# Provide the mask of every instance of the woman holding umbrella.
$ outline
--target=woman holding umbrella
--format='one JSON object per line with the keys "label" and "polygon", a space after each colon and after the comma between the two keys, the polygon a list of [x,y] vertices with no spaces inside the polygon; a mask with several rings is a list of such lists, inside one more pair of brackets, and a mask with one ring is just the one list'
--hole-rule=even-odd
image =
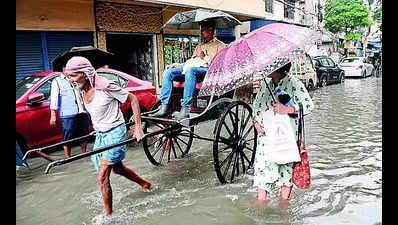
{"label": "woman holding umbrella", "polygon": [[[272,79],[269,81],[263,80],[259,91],[253,104],[254,112],[253,123],[259,135],[254,167],[255,171],[254,178],[254,186],[258,188],[258,197],[255,206],[266,205],[267,201],[267,196],[275,185],[281,186],[281,203],[285,202],[289,199],[292,188],[292,180],[293,162],[285,164],[278,164],[267,159],[265,152],[270,149],[263,148],[261,139],[267,135],[267,130],[264,130],[262,124],[267,123],[262,117],[262,113],[268,110],[272,110],[276,113],[281,114],[290,114],[291,124],[295,133],[296,141],[298,140],[298,120],[297,115],[299,111],[299,104],[302,105],[304,115],[310,113],[314,107],[312,100],[302,82],[296,78],[288,74],[292,63],[289,63],[268,75]],[[282,90],[290,96],[292,101],[290,105],[285,105],[273,100],[276,95],[278,90]]]}
{"label": "woman holding umbrella", "polygon": [[[290,196],[292,185],[292,179],[293,163],[299,156],[292,159],[282,156],[285,164],[272,163],[265,155],[269,156],[267,150],[274,150],[265,147],[267,139],[271,137],[273,132],[264,128],[271,124],[264,120],[265,112],[271,110],[278,114],[297,114],[300,110],[299,105],[303,105],[303,115],[310,113],[314,107],[313,103],[303,83],[296,78],[288,74],[291,66],[291,60],[309,50],[321,37],[321,33],[309,28],[285,23],[273,23],[257,29],[236,40],[220,51],[213,60],[202,84],[199,96],[220,96],[234,89],[253,82],[261,81],[261,87],[253,104],[253,117],[254,127],[258,132],[258,136],[254,164],[255,175],[253,185],[258,188],[258,198],[256,205],[266,203],[268,194],[275,184],[281,186],[281,192],[282,202],[287,202]],[[293,139],[298,140],[298,118],[281,116],[288,120],[294,133],[289,136],[293,147],[298,147]],[[276,102],[273,96],[277,94],[278,89],[290,95],[292,102],[290,106]]]}

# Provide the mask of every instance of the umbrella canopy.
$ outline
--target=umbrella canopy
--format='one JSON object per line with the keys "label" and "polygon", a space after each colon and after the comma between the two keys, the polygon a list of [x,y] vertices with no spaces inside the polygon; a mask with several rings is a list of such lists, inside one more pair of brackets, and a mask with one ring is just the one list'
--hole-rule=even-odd
{"label": "umbrella canopy", "polygon": [[82,56],[88,59],[91,63],[95,69],[97,69],[105,65],[109,65],[114,63],[115,62],[115,58],[116,56],[112,53],[105,51],[99,49],[92,46],[82,46],[80,47],[73,47],[69,50],[64,52],[59,55],[52,61],[53,71],[62,72],[63,65],[64,66],[65,66],[69,59],[73,57],[74,56]]}
{"label": "umbrella canopy", "polygon": [[203,81],[199,96],[215,95],[219,96],[241,86],[260,80],[274,71],[287,64],[298,53],[307,51],[313,44],[317,40],[321,37],[319,32],[305,27],[282,23],[273,23],[255,30],[229,44],[226,48],[222,49],[214,58]]}
{"label": "umbrella canopy", "polygon": [[184,29],[200,29],[199,22],[210,21],[215,21],[215,28],[232,28],[238,25],[242,24],[238,19],[227,13],[221,11],[211,10],[199,9],[194,10],[182,12],[177,13],[172,17],[164,24],[162,28],[177,29],[179,30]]}

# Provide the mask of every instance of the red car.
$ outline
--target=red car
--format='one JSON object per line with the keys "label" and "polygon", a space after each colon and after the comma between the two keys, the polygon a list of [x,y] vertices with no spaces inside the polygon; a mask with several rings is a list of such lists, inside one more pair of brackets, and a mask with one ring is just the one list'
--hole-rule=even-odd
{"label": "red car", "polygon": [[[59,115],[57,115],[57,126],[53,128],[49,126],[50,114],[50,97],[51,83],[53,79],[60,75],[60,72],[47,71],[33,74],[32,74],[23,79],[16,82],[16,140],[24,152],[29,149],[46,146],[62,141],[62,133]],[[116,70],[101,68],[97,70],[97,74],[114,81],[124,89],[134,94],[138,99],[140,106],[142,112],[149,111],[157,101],[155,88],[150,82],[141,80],[130,75]],[[127,102],[121,105],[121,109],[127,122],[130,118],[132,113],[130,104]]]}

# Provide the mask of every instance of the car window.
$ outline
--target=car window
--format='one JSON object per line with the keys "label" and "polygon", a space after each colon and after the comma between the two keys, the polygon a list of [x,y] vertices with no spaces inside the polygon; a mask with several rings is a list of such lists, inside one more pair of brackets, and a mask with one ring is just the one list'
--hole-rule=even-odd
{"label": "car window", "polygon": [[334,67],[335,67],[335,64],[333,60],[329,58],[327,58],[327,59],[329,66]]}
{"label": "car window", "polygon": [[36,88],[36,92],[38,92],[43,93],[44,97],[43,102],[46,101],[50,101],[51,89],[51,85],[52,81],[54,78],[47,80],[46,82],[41,85],[37,90]]}
{"label": "car window", "polygon": [[306,61],[307,65],[311,65],[309,66],[313,67],[313,63],[311,57],[308,55],[306,55]]}
{"label": "car window", "polygon": [[360,62],[359,59],[360,58],[347,58],[343,60],[342,63],[349,63]]}
{"label": "car window", "polygon": [[322,58],[319,60],[322,66],[329,66],[329,64],[326,58]]}
{"label": "car window", "polygon": [[99,75],[106,78],[111,81],[113,81],[119,86],[123,88],[125,88],[127,86],[128,82],[128,80],[115,74],[106,72],[98,72],[98,76]]}
{"label": "car window", "polygon": [[16,81],[16,99],[20,98],[23,94],[24,94],[40,80],[45,76],[28,76],[23,79]]}

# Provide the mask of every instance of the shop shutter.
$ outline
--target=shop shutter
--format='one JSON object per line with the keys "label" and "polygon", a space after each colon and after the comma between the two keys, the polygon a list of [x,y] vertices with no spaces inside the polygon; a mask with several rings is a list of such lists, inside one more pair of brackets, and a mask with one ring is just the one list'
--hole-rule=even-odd
{"label": "shop shutter", "polygon": [[264,26],[274,23],[276,23],[276,21],[270,20],[255,20],[250,22],[250,31],[252,31]]}
{"label": "shop shutter", "polygon": [[226,44],[228,44],[235,40],[235,29],[233,28],[228,28],[224,29],[217,29],[217,38]]}
{"label": "shop shutter", "polygon": [[52,61],[55,57],[63,52],[68,50],[73,47],[82,46],[86,46],[90,45],[93,46],[93,33],[91,32],[48,32],[46,33],[47,39],[47,43],[48,55],[50,67],[52,70]]}
{"label": "shop shutter", "polygon": [[40,72],[44,70],[44,64],[42,55],[41,34],[40,32],[21,31],[17,31],[16,34],[16,80],[22,79],[28,75],[36,72]]}

